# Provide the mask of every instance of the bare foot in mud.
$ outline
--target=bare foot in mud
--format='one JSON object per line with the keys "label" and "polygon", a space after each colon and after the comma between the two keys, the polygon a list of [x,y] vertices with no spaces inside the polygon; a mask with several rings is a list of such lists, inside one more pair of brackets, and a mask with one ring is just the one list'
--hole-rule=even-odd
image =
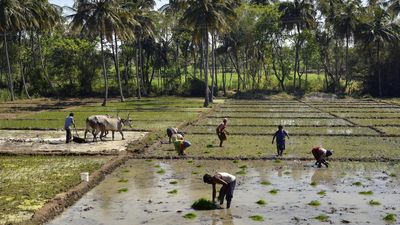
{"label": "bare foot in mud", "polygon": [[216,204],[216,209],[224,209],[223,205]]}

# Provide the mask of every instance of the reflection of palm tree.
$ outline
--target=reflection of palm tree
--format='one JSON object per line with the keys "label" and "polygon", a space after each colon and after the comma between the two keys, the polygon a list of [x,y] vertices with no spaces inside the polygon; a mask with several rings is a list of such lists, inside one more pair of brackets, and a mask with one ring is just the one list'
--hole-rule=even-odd
{"label": "reflection of palm tree", "polygon": [[311,182],[315,182],[317,184],[323,184],[329,186],[333,186],[336,180],[337,176],[336,172],[334,170],[328,169],[315,169],[313,174],[311,178]]}
{"label": "reflection of palm tree", "polygon": [[367,44],[375,44],[376,48],[376,62],[377,66],[378,86],[379,96],[383,96],[382,89],[382,85],[380,55],[380,49],[385,42],[397,40],[400,39],[396,31],[396,25],[390,22],[390,18],[389,14],[380,7],[377,6],[372,8],[372,12],[371,13],[373,16],[365,21],[362,21],[357,32],[357,35],[360,40]]}

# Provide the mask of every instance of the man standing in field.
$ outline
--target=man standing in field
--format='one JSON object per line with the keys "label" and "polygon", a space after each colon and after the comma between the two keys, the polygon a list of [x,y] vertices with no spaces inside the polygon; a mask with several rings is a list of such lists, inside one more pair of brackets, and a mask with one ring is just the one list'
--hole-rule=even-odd
{"label": "man standing in field", "polygon": [[276,137],[277,155],[278,156],[282,156],[283,152],[285,149],[285,138],[287,137],[289,140],[289,136],[288,133],[284,130],[282,125],[279,125],[278,127],[278,131],[276,131],[274,135],[272,140],[272,144],[274,144],[274,141]]}
{"label": "man standing in field", "polygon": [[70,113],[68,117],[66,117],[65,121],[64,128],[66,131],[66,143],[70,143],[72,137],[71,132],[71,128],[70,130],[71,125],[73,125],[75,129],[76,127],[74,121],[74,113]]}
{"label": "man standing in field", "polygon": [[315,147],[312,149],[312,153],[316,161],[315,165],[318,165],[318,168],[322,167],[321,163],[322,164],[323,164],[328,168],[329,163],[326,160],[327,158],[333,154],[333,152],[332,150],[328,150],[321,147]]}
{"label": "man standing in field", "polygon": [[223,142],[227,140],[226,134],[229,134],[229,132],[225,130],[226,128],[227,123],[227,119],[225,118],[224,118],[222,123],[220,123],[216,129],[216,133],[220,141],[220,145],[218,146],[222,147]]}
{"label": "man standing in field", "polygon": [[233,194],[236,184],[236,178],[235,176],[228,173],[223,172],[219,172],[212,176],[206,173],[203,177],[203,181],[208,184],[212,184],[212,202],[215,203],[216,191],[216,184],[221,184],[222,186],[219,192],[219,196],[218,198],[220,202],[220,205],[222,205],[224,200],[224,197],[227,201],[227,208],[230,208],[232,197],[233,199]]}

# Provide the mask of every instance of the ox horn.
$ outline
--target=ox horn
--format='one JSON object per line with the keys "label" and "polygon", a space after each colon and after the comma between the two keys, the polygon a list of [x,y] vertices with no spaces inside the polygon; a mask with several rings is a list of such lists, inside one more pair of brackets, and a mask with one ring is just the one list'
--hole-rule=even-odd
{"label": "ox horn", "polygon": [[127,119],[128,121],[130,117],[130,113],[128,113]]}

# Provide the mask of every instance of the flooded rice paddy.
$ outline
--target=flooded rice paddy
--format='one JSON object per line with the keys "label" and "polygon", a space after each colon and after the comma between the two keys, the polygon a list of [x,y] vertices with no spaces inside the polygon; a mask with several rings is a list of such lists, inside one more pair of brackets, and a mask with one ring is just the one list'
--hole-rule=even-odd
{"label": "flooded rice paddy", "polygon": [[[400,168],[399,164],[377,163],[333,162],[329,168],[313,168],[313,162],[287,161],[199,161],[185,160],[171,161],[131,160],[111,174],[105,181],[88,193],[84,197],[49,224],[53,225],[68,224],[177,224],[222,224],[226,225],[251,224],[321,224],[320,219],[332,224],[350,223],[355,224],[386,224],[384,217],[390,214],[399,217],[399,200]],[[201,197],[211,199],[211,185],[203,184],[202,177],[205,172],[212,174],[218,171],[224,171],[237,175],[237,186],[235,191],[231,209],[223,209],[207,211],[194,211],[190,205]],[[258,222],[254,220],[264,220],[264,222]]]}

